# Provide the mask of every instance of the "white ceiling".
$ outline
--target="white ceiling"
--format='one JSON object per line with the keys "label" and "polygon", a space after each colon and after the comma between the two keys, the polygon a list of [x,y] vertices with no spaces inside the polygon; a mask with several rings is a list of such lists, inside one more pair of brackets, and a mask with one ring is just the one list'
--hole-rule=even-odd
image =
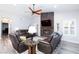
{"label": "white ceiling", "polygon": [[[40,8],[38,9],[42,9],[42,12],[54,12],[52,11],[56,12],[54,11],[60,11],[58,12],[63,11],[79,11],[79,4],[36,4],[35,7],[36,9]],[[32,4],[27,4],[29,5],[25,4],[27,5],[23,4],[19,4],[15,5],[9,4],[10,5],[6,4],[0,4],[0,14],[1,12],[8,13],[6,12],[10,13],[8,12],[12,13],[11,12],[19,14],[28,13],[31,12],[28,7],[31,6],[32,8]],[[29,11],[30,12],[28,12],[28,11]]]}
{"label": "white ceiling", "polygon": [[79,11],[79,4],[42,4],[44,5],[39,5],[41,9],[42,7],[43,11]]}

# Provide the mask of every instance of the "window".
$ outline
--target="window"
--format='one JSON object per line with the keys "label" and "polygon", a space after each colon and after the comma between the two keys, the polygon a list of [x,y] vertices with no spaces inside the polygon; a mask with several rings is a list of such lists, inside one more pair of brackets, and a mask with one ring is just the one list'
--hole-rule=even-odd
{"label": "window", "polygon": [[76,20],[67,20],[63,21],[63,31],[64,35],[76,35]]}

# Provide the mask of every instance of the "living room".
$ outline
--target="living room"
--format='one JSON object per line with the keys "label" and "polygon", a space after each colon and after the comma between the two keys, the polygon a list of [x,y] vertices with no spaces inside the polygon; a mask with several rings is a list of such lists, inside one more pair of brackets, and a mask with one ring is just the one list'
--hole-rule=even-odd
{"label": "living room", "polygon": [[[60,44],[58,44],[60,46],[56,48],[55,51],[52,52],[52,54],[72,54],[73,53],[75,54],[79,53],[78,47],[79,48],[78,45],[79,45],[79,38],[78,37],[79,37],[79,34],[78,33],[79,31],[78,30],[79,29],[78,26],[79,25],[78,22],[79,22],[78,18],[79,19],[79,16],[78,15],[79,15],[79,7],[78,6],[79,6],[79,4],[16,4],[16,5],[13,5],[13,4],[2,4],[0,5],[0,18],[1,20],[0,20],[0,27],[1,29],[0,29],[0,41],[2,46],[1,46],[0,53],[5,53],[8,54],[9,52],[10,54],[18,54],[18,52],[14,49],[11,40],[9,40],[7,41],[7,38],[2,38],[4,36],[2,35],[2,23],[8,23],[8,34],[14,33],[12,33],[18,31],[18,30],[29,30],[29,28],[32,26],[31,31],[35,31],[33,29],[34,26],[36,29],[35,29],[36,30],[36,36],[39,36],[33,39],[33,36],[32,39],[34,40],[35,39],[36,41],[38,41],[38,39],[42,39],[38,37],[43,37],[44,34],[46,36],[46,34],[45,33],[47,33],[47,35],[50,34],[49,32],[51,32],[51,34],[54,32],[61,32],[62,33],[61,41]],[[46,30],[46,32],[44,32],[44,33],[41,31],[43,28],[41,28],[42,27],[41,25],[42,25],[42,21],[41,20],[42,19],[42,14],[47,13],[46,16],[44,16],[44,20],[47,19],[47,18],[45,18],[45,17],[48,17],[48,20],[51,19],[51,16],[54,17],[52,18],[52,21],[49,21],[49,22],[52,22],[52,27],[53,28],[52,31],[49,31],[51,29],[47,27],[47,28],[45,29]],[[10,51],[10,47],[8,47],[7,49],[4,46],[8,45],[8,46],[11,45],[12,48],[12,50]],[[43,52],[40,51],[36,51],[36,54],[44,54]],[[39,11],[40,13],[37,12],[34,12],[32,10],[41,10]],[[65,48],[63,48],[63,50],[62,50],[62,44],[63,46],[67,46]],[[24,54],[28,54],[28,51],[25,52],[23,52]],[[54,14],[49,16],[49,15],[47,16],[47,14]],[[49,24],[47,26],[51,27],[51,26],[48,26],[51,25],[51,24]],[[5,51],[2,51],[1,49],[4,49]],[[70,46],[72,49],[69,49]],[[37,46],[35,46],[36,47],[35,49],[37,48]],[[45,25],[43,24],[43,25],[46,26],[46,24]],[[43,34],[41,34],[42,32]],[[78,48],[76,49],[76,47]],[[60,51],[61,49],[62,51]],[[63,52],[63,50],[65,51]],[[49,52],[48,54],[50,54]],[[51,36],[51,35],[48,35]],[[47,36],[47,37],[49,37]],[[10,39],[12,39],[10,38]],[[7,44],[7,43],[9,43]],[[37,44],[39,44],[37,43]],[[63,43],[61,44],[61,43]],[[32,53],[30,52],[30,53]],[[32,9],[32,10],[31,9]],[[40,13],[41,13],[41,14]],[[40,14],[40,15],[39,15]],[[52,21],[53,21],[53,22]],[[48,30],[49,29],[49,30]],[[48,31],[48,32],[47,31]],[[46,38],[46,37],[45,37]],[[64,44],[63,44],[64,43]],[[72,46],[72,47],[71,46]],[[28,49],[27,49],[28,50]],[[37,49],[38,50],[38,49]],[[49,49],[50,50],[50,49]],[[44,50],[45,51],[45,50]]]}

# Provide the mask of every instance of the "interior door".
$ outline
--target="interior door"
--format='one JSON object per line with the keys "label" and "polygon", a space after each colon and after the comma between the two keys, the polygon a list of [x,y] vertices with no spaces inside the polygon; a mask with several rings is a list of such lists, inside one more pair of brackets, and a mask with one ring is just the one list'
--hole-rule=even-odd
{"label": "interior door", "polygon": [[9,28],[9,24],[7,23],[2,23],[2,36],[7,36],[8,34]]}

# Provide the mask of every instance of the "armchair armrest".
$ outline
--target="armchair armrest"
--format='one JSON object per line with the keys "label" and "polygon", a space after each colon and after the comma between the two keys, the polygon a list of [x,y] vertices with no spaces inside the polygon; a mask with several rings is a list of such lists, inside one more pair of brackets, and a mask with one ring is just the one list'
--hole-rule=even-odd
{"label": "armchair armrest", "polygon": [[39,41],[46,44],[50,44],[48,42],[41,40],[43,41]]}

